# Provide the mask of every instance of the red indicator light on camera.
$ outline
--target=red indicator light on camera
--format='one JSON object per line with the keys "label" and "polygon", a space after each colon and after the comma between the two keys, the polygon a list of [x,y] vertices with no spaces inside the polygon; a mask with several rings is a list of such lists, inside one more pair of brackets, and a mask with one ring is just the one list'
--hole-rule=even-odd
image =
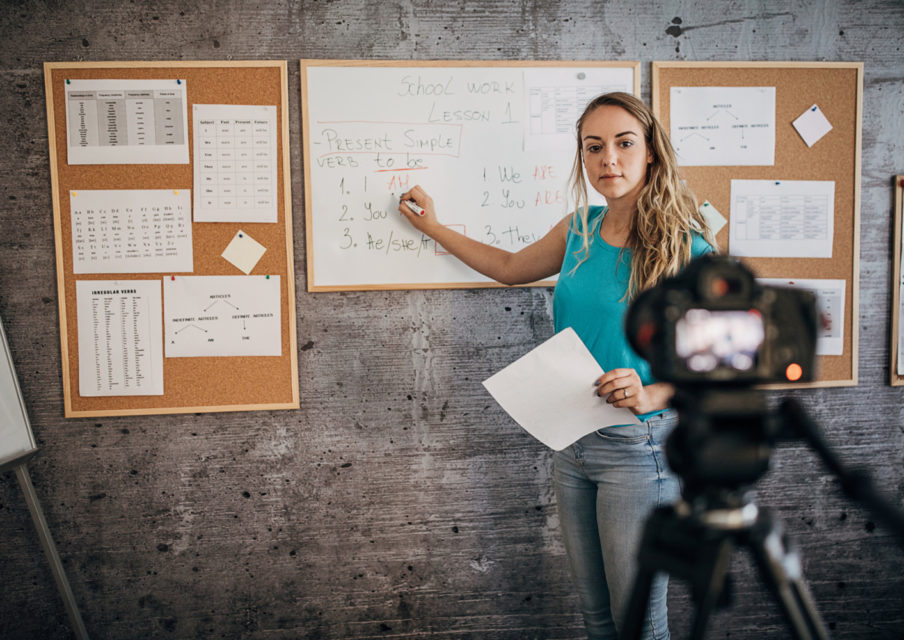
{"label": "red indicator light on camera", "polygon": [[786,377],[789,381],[794,382],[798,381],[802,376],[803,372],[802,367],[796,363],[792,363],[788,365],[785,373]]}

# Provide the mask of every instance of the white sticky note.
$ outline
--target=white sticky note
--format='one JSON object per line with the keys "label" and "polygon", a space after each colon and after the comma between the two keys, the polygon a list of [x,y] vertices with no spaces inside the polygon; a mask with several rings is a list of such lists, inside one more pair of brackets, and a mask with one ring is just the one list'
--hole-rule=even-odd
{"label": "white sticky note", "polygon": [[529,433],[545,445],[555,450],[561,450],[589,433],[606,427],[639,423],[639,419],[628,409],[614,407],[595,394],[594,381],[604,372],[571,327],[565,329],[483,382],[484,386],[505,411]]}
{"label": "white sticky note", "polygon": [[811,147],[820,139],[833,128],[818,105],[814,104],[806,111],[793,121],[793,125],[807,145]]}
{"label": "white sticky note", "polygon": [[265,247],[256,241],[243,231],[239,230],[221,255],[225,259],[242,271],[247,275],[251,272],[262,256],[266,251]]}
{"label": "white sticky note", "polygon": [[701,214],[714,235],[718,233],[727,223],[727,219],[708,201],[704,201],[698,208]]}

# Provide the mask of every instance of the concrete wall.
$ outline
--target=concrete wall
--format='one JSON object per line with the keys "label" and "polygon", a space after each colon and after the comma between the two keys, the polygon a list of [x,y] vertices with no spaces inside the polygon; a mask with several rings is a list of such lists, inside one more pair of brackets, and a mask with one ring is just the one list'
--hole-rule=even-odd
{"label": "concrete wall", "polygon": [[[904,390],[888,387],[893,174],[904,173],[904,60],[901,0],[785,1],[702,0],[560,1],[308,0],[304,2],[219,0],[110,3],[86,0],[11,3],[0,6],[0,108],[6,128],[0,165],[0,309],[41,451],[28,466],[87,625],[94,638],[309,638],[562,639],[583,637],[565,562],[550,479],[550,454],[505,417],[481,388],[480,381],[552,333],[549,289],[306,294],[298,58],[457,59],[622,59],[643,61],[643,93],[649,99],[649,62],[656,60],[840,60],[865,62],[862,179],[859,386],[798,393],[847,461],[870,468],[884,490],[900,505],[904,496]],[[64,420],[42,61],[249,59],[288,59],[299,354],[301,411]],[[838,484],[803,445],[784,445],[773,454],[773,470],[758,485],[757,502],[774,509],[800,544],[811,589],[835,638],[900,638],[904,623],[904,551],[870,513],[842,497]],[[0,638],[70,638],[69,624],[13,474],[0,475]],[[789,635],[745,554],[734,555],[735,605],[713,619],[710,637],[781,638]],[[672,593],[673,628],[686,628],[692,610],[686,589],[677,584]]]}

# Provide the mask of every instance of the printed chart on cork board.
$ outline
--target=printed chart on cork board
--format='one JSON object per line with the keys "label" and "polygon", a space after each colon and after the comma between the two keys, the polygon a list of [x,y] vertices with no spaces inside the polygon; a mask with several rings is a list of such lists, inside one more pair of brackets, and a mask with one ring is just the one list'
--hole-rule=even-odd
{"label": "printed chart on cork board", "polygon": [[66,417],[298,408],[298,399],[287,101],[286,61],[158,62],[45,63],[45,71],[65,412]]}
{"label": "printed chart on cork board", "polygon": [[743,260],[764,284],[797,287],[814,291],[823,323],[817,337],[817,379],[805,386],[852,386],[857,385],[861,115],[863,67],[861,63],[777,62],[653,62],[652,107],[670,136],[683,174],[701,204],[701,210],[716,234],[719,249]]}
{"label": "printed chart on cork board", "polygon": [[904,306],[904,269],[902,263],[904,259],[904,206],[904,175],[897,175],[894,180],[895,197],[894,202],[894,243],[893,262],[894,276],[892,280],[892,293],[893,303],[892,308],[891,363],[890,382],[892,386],[904,386],[904,326],[902,310]]}
{"label": "printed chart on cork board", "polygon": [[414,230],[398,211],[400,195],[418,183],[436,200],[440,222],[472,238],[508,250],[518,250],[546,234],[569,211],[567,183],[577,147],[574,123],[589,101],[603,92],[620,91],[639,95],[640,63],[634,62],[395,61],[301,60],[301,88],[305,184],[308,290],[313,291],[489,287],[500,286],[462,264],[427,236]]}

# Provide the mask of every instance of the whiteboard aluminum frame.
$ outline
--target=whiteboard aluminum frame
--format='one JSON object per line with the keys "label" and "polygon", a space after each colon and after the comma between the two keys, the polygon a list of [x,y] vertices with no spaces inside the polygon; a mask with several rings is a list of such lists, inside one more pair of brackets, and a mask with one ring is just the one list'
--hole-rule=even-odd
{"label": "whiteboard aluminum frame", "polygon": [[4,472],[22,463],[37,452],[37,445],[34,437],[11,355],[5,330],[0,320],[0,338],[2,338],[3,356],[0,360],[0,367],[7,366],[14,385],[16,398],[22,417],[22,425],[25,429],[30,449],[23,451],[0,454],[0,472]]}

